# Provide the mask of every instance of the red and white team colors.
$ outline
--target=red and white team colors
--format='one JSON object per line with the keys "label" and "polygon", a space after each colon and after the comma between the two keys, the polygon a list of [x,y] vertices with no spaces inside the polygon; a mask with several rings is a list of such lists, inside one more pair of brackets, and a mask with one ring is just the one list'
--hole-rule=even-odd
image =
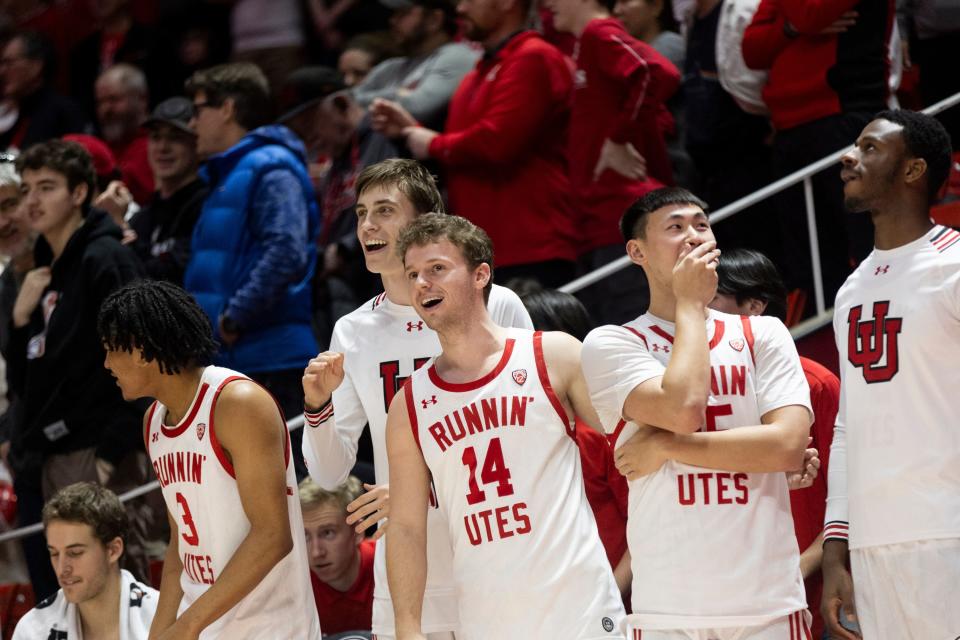
{"label": "red and white team colors", "polygon": [[[308,420],[303,441],[303,453],[310,476],[323,488],[332,489],[345,481],[356,460],[357,444],[365,425],[369,424],[374,451],[375,474],[378,485],[390,482],[386,446],[386,416],[390,403],[410,374],[441,351],[438,337],[418,316],[412,306],[394,304],[382,293],[353,312],[339,319],[334,328],[330,350],[344,353],[344,381],[333,394],[331,405],[318,421]],[[428,517],[427,552],[428,571],[422,618],[423,633],[454,631],[458,628],[457,607],[452,575],[450,543],[446,524],[433,509]],[[377,545],[374,568],[375,586],[373,613],[373,632],[381,637],[392,637],[396,630],[386,574],[386,536]],[[508,289],[493,284],[488,303],[491,317],[499,326],[533,328],[530,318],[518,296]]]}
{"label": "red and white team colors", "polygon": [[[166,407],[156,401],[150,410],[146,438],[147,448],[167,506],[179,529],[178,550],[183,567],[181,582],[183,597],[178,610],[178,616],[213,585],[249,531],[251,526],[243,511],[232,465],[217,440],[214,408],[220,392],[229,382],[248,378],[228,369],[210,366],[204,370],[198,390],[188,415],[176,426],[165,425]],[[320,640],[320,628],[312,593],[296,480],[287,435],[286,454],[287,501],[293,548],[246,597],[201,633],[201,640],[224,638],[235,640],[271,638]]]}
{"label": "red and white team colors", "polygon": [[[668,460],[657,472],[629,482],[628,540],[633,569],[631,630],[671,630],[728,629],[776,624],[807,608],[785,474],[718,471]],[[782,323],[772,317],[739,317],[710,310],[706,323],[710,349],[711,388],[703,431],[724,430],[761,423],[761,416],[783,406],[800,405],[810,410],[809,391],[792,338]],[[642,382],[663,375],[672,350],[675,325],[647,313],[624,326],[602,326],[587,335],[581,362],[594,405],[615,448],[637,432],[636,424],[622,420],[622,408],[629,393]],[[791,627],[784,640],[805,639],[802,627]]]}
{"label": "red and white team colors", "polygon": [[[885,617],[902,609],[899,599],[918,603],[909,630],[914,638],[955,637],[960,633],[960,613],[955,605],[955,586],[960,583],[960,428],[956,403],[960,382],[960,232],[938,225],[918,240],[891,250],[874,250],[841,287],[836,298],[834,326],[841,368],[841,397],[829,467],[825,539],[849,539],[858,613],[865,637],[909,637],[904,622]],[[863,565],[866,553],[878,552],[875,570]],[[927,634],[917,624],[942,624],[952,615],[951,628],[933,626]],[[879,567],[891,567],[899,555],[896,572],[891,576]],[[936,585],[929,567],[939,576],[950,576]],[[885,626],[870,630],[877,616]],[[883,591],[896,605],[890,612]],[[874,606],[861,600],[866,597],[878,598]],[[901,589],[900,598],[892,591],[894,582]],[[879,578],[879,583],[869,580],[872,573]]]}
{"label": "red and white team colors", "polygon": [[619,629],[625,612],[584,491],[573,417],[568,415],[549,383],[540,343],[541,333],[512,329],[499,362],[493,370],[474,382],[454,384],[443,380],[432,363],[414,373],[403,390],[414,433],[432,477],[437,503],[447,522],[453,550],[453,574],[456,585],[461,625],[458,640],[563,639],[572,640],[623,638]]}

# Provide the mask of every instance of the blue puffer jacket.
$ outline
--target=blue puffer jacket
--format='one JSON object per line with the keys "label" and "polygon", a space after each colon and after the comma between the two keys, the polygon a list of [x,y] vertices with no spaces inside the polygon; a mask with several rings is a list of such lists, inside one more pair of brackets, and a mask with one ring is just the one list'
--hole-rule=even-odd
{"label": "blue puffer jacket", "polygon": [[240,337],[232,347],[222,347],[215,363],[247,374],[302,368],[318,349],[312,330],[311,282],[316,262],[316,241],[320,224],[317,204],[307,172],[303,145],[288,128],[272,125],[253,130],[227,151],[209,158],[201,173],[211,187],[193,234],[190,259],[185,274],[185,288],[193,295],[209,317],[219,340],[218,322],[224,313],[240,327]]}

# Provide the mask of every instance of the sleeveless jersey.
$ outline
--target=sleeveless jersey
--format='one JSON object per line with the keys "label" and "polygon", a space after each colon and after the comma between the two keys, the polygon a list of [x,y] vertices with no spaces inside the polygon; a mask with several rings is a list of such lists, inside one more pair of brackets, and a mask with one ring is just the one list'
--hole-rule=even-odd
{"label": "sleeveless jersey", "polygon": [[453,575],[457,589],[461,626],[458,640],[557,638],[577,640],[621,637],[622,604],[584,490],[574,425],[549,383],[538,332],[511,330],[501,358],[495,369],[475,382],[456,384],[442,380],[433,363],[415,372],[403,389],[413,431],[431,473],[438,504],[447,519],[453,552]]}
{"label": "sleeveless jersey", "polygon": [[[310,475],[322,487],[332,490],[345,481],[356,460],[357,443],[368,424],[373,447],[376,480],[379,485],[389,483],[389,469],[386,448],[386,418],[390,403],[409,375],[441,351],[438,337],[417,314],[412,306],[394,304],[382,293],[336,322],[329,350],[344,353],[344,380],[332,395],[333,415],[318,426],[305,425],[303,452]],[[450,545],[446,523],[438,510],[430,510],[427,527],[427,578],[422,617],[422,629],[426,633],[458,630],[457,606],[452,576]],[[373,611],[373,633],[393,636],[395,624],[386,571],[387,535],[378,542],[374,562],[375,588]],[[509,289],[494,284],[487,304],[491,317],[499,326],[532,328],[532,323],[519,297]]]}
{"label": "sleeveless jersey", "polygon": [[[785,474],[732,472],[697,467],[669,460],[656,472],[629,482],[628,538],[633,574],[631,623],[646,629],[733,627],[760,625],[807,608]],[[801,405],[810,410],[808,388],[791,336],[777,319],[764,317],[743,318],[711,311],[707,322],[710,351],[711,387],[703,431],[714,431],[761,424],[761,415],[785,405]],[[600,327],[585,339],[583,366],[593,402],[615,448],[637,432],[636,424],[622,420],[623,402],[636,385],[664,374],[672,349],[675,326],[648,313],[622,327]]]}
{"label": "sleeveless jersey", "polygon": [[[178,617],[213,585],[249,531],[251,526],[243,511],[232,465],[218,441],[215,423],[215,404],[220,393],[229,382],[248,379],[232,370],[210,366],[205,369],[189,414],[176,426],[164,424],[167,408],[157,401],[150,409],[146,437],[147,448],[168,509],[178,528],[178,554],[183,565],[180,583],[184,594],[178,612]],[[246,597],[202,632],[200,639],[229,638],[233,640],[272,638],[287,640],[320,639],[320,629],[312,593],[296,479],[290,459],[290,442],[287,434],[285,447],[286,463],[287,503],[293,548]]]}
{"label": "sleeveless jersey", "polygon": [[874,250],[849,277],[837,294],[833,326],[839,355],[841,378],[841,396],[828,473],[828,497],[824,538],[847,539],[849,521],[849,547],[853,549],[933,539],[960,538],[960,426],[954,402],[960,389],[960,231],[937,225],[919,239],[891,250]]}

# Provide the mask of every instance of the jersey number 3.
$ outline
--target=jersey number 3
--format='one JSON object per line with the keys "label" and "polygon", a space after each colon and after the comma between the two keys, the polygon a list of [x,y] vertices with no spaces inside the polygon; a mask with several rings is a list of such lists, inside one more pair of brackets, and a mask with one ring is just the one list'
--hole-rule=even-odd
{"label": "jersey number 3", "polygon": [[[497,484],[497,496],[502,497],[512,495],[514,490],[510,482],[511,474],[507,468],[504,461],[501,443],[499,438],[492,438],[489,444],[480,473],[480,480],[484,485]],[[464,449],[462,456],[462,463],[469,468],[469,492],[466,496],[468,504],[473,505],[486,500],[486,494],[478,484],[476,476],[478,461],[476,449],[472,446]]]}
{"label": "jersey number 3", "polygon": [[181,536],[187,544],[194,546],[198,545],[199,540],[194,521],[188,504],[184,496],[179,491],[176,495],[176,499],[181,509],[181,517],[183,525],[187,530],[186,532],[181,529]]}

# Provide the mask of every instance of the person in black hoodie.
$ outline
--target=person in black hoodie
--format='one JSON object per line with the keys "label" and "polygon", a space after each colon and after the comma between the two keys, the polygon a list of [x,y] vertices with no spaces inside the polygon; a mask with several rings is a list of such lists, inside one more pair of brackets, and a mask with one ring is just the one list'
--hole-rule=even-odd
{"label": "person in black hoodie", "polygon": [[[12,430],[10,457],[24,525],[40,517],[38,507],[58,489],[78,481],[92,481],[118,488],[147,479],[147,470],[140,427],[142,410],[124,401],[114,380],[103,367],[105,355],[95,326],[100,305],[111,292],[143,275],[142,267],[131,249],[121,244],[121,232],[106,213],[90,206],[95,178],[91,157],[75,142],[52,140],[33,146],[17,159],[17,168],[21,176],[22,212],[30,227],[40,235],[35,248],[35,268],[26,274],[13,308],[10,353],[11,382],[17,387],[23,408]],[[50,588],[41,578],[34,588]],[[35,562],[28,561],[35,580]],[[133,573],[143,580],[142,569]],[[24,545],[29,556],[36,554]]]}

